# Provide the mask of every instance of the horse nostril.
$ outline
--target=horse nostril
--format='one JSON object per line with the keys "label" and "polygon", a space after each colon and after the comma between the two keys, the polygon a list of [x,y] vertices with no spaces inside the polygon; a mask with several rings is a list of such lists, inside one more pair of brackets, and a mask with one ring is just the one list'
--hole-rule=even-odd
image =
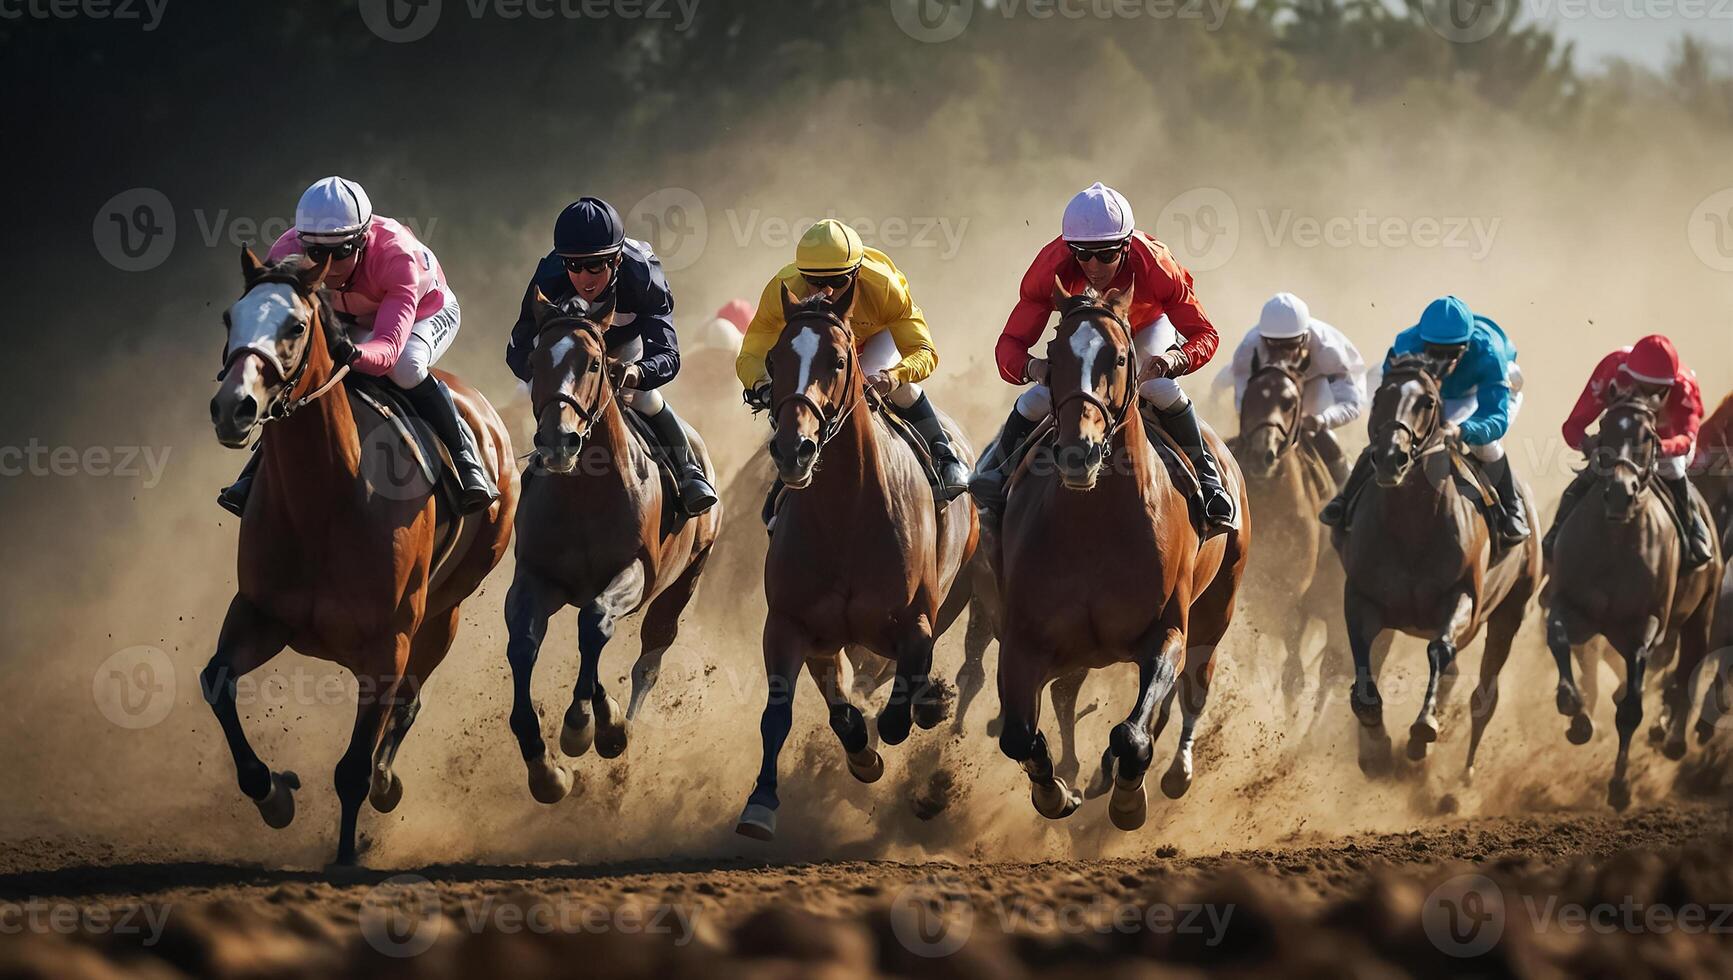
{"label": "horse nostril", "polygon": [[1276,453],[1272,450],[1265,450],[1262,455],[1263,463],[1267,466],[1275,465],[1276,460]]}
{"label": "horse nostril", "polygon": [[581,444],[581,436],[575,431],[560,433],[560,442],[561,448],[572,450],[576,450],[580,448]]}
{"label": "horse nostril", "polygon": [[237,402],[233,416],[234,423],[243,428],[250,428],[257,419],[258,411],[258,403],[252,395],[245,395]]}
{"label": "horse nostril", "polygon": [[796,459],[803,464],[817,455],[818,446],[815,440],[803,437],[796,446]]}

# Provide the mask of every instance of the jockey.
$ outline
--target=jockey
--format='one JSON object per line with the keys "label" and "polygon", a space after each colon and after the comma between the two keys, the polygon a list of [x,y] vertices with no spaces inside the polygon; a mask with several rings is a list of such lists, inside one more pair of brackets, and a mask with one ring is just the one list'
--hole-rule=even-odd
{"label": "jockey", "polygon": [[[1649,335],[1630,346],[1609,353],[1598,364],[1561,431],[1570,449],[1583,451],[1587,430],[1614,401],[1633,392],[1665,398],[1656,419],[1656,436],[1661,440],[1654,469],[1670,493],[1686,530],[1684,567],[1691,570],[1708,562],[1713,554],[1710,530],[1691,499],[1687,468],[1694,452],[1704,408],[1694,372],[1682,364],[1672,342],[1663,335]],[[1602,471],[1591,465],[1579,472],[1563,494],[1552,526],[1542,542],[1548,559],[1562,524]]]}
{"label": "jockey", "polygon": [[797,298],[805,299],[822,290],[831,296],[843,292],[853,280],[857,287],[850,323],[859,344],[859,363],[868,387],[889,401],[929,445],[937,473],[936,498],[951,501],[966,489],[967,473],[920,382],[930,376],[937,364],[937,353],[921,309],[912,300],[906,278],[882,251],[864,246],[856,230],[834,219],[823,219],[805,230],[798,243],[794,262],[783,267],[767,284],[746,332],[736,363],[737,374],[747,393],[747,402],[758,408],[769,408],[770,384],[765,360],[785,327],[781,291],[784,286]]}
{"label": "jockey", "polygon": [[[330,262],[322,288],[340,322],[359,332],[358,340],[340,334],[332,340],[337,349],[347,348],[346,363],[357,373],[386,378],[403,390],[410,404],[450,450],[461,486],[461,510],[468,514],[487,508],[499,495],[482,462],[472,431],[461,419],[448,387],[429,370],[451,346],[460,328],[461,309],[435,255],[395,219],[374,214],[367,194],[356,182],[332,175],[315,183],[303,193],[296,208],[295,227],[278,238],[267,255],[270,263],[301,252],[316,264]],[[242,513],[258,458],[255,454],[234,484],[219,494],[218,503],[238,516]]]}
{"label": "jockey", "polygon": [[703,514],[718,502],[716,492],[691,448],[683,423],[658,388],[673,379],[680,369],[680,345],[672,323],[673,297],[659,261],[647,243],[625,237],[622,220],[612,206],[599,198],[585,197],[566,207],[556,219],[553,250],[541,259],[524,294],[519,318],[513,326],[505,355],[507,365],[520,380],[529,381],[537,331],[535,309],[537,291],[557,306],[577,298],[593,303],[612,289],[617,304],[606,337],[609,359],[621,365],[618,383],[620,401],[646,419],[658,442],[675,466],[681,505],[687,515]]}
{"label": "jockey", "polygon": [[744,299],[735,298],[724,303],[698,332],[697,336],[687,345],[689,351],[708,350],[725,352],[730,356],[737,357],[742,343],[744,332],[751,321],[754,311],[752,305]]}
{"label": "jockey", "polygon": [[1178,264],[1166,246],[1135,229],[1131,206],[1121,193],[1098,182],[1074,196],[1063,213],[1062,234],[1042,248],[1022,279],[1018,298],[994,352],[1002,378],[1014,385],[1034,384],[1018,398],[998,437],[991,466],[984,459],[969,487],[981,507],[996,513],[1004,506],[1005,488],[1018,448],[1051,411],[1046,359],[1029,355],[1055,310],[1053,294],[1056,277],[1071,292],[1134,288],[1130,322],[1141,368],[1139,393],[1160,413],[1162,424],[1188,455],[1197,472],[1204,499],[1204,513],[1212,534],[1231,529],[1236,523],[1234,498],[1223,487],[1219,466],[1205,445],[1193,405],[1175,379],[1203,368],[1216,350],[1219,335],[1204,313],[1193,290],[1191,274]]}
{"label": "jockey", "polygon": [[1366,365],[1356,346],[1334,326],[1310,316],[1308,305],[1292,293],[1282,292],[1265,302],[1258,323],[1236,347],[1229,367],[1217,375],[1214,386],[1233,386],[1236,411],[1241,406],[1256,361],[1262,364],[1280,362],[1298,365],[1303,386],[1299,434],[1308,437],[1339,486],[1348,476],[1348,460],[1331,430],[1350,424],[1362,414],[1367,400],[1365,383]]}
{"label": "jockey", "polygon": [[[1501,441],[1521,407],[1522,374],[1516,363],[1516,348],[1495,321],[1472,313],[1463,301],[1452,295],[1433,301],[1422,314],[1419,324],[1400,332],[1386,357],[1385,366],[1398,355],[1424,353],[1437,367],[1443,404],[1445,437],[1458,437],[1493,482],[1500,503],[1496,530],[1503,545],[1515,544],[1529,535],[1523,503]],[[1341,527],[1347,502],[1357,494],[1374,470],[1371,453],[1363,451],[1342,491],[1321,511],[1320,520],[1331,527]]]}

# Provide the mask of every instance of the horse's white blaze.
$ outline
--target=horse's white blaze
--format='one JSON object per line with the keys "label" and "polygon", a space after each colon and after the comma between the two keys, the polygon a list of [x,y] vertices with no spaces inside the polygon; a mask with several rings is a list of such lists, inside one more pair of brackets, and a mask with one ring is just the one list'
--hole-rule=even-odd
{"label": "horse's white blaze", "polygon": [[795,391],[804,392],[810,382],[813,363],[820,346],[820,338],[816,330],[810,326],[803,326],[801,331],[791,342],[791,346],[800,358],[799,375]]}
{"label": "horse's white blaze", "polygon": [[267,351],[273,350],[289,320],[293,318],[299,301],[293,288],[289,284],[272,282],[263,284],[250,290],[230,307],[229,351],[247,347],[257,347]]}
{"label": "horse's white blaze", "polygon": [[1081,391],[1093,391],[1093,381],[1092,374],[1096,354],[1106,342],[1095,325],[1085,323],[1076,330],[1070,339],[1071,350],[1079,359],[1082,371]]}
{"label": "horse's white blaze", "polygon": [[554,364],[561,364],[578,342],[575,336],[569,334],[552,343],[548,349]]}

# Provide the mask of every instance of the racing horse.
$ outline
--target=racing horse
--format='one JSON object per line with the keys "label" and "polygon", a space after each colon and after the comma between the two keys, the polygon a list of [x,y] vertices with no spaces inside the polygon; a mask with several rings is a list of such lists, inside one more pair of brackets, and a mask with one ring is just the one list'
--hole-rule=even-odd
{"label": "racing horse", "polygon": [[[694,518],[681,519],[664,512],[675,503],[642,439],[634,438],[624,413],[605,338],[615,311],[612,292],[593,305],[575,299],[567,308],[555,307],[537,292],[534,309],[538,334],[531,362],[530,398],[536,423],[535,454],[518,506],[515,574],[504,605],[514,697],[509,722],[525,761],[532,797],[547,805],[565,799],[574,783],[569,769],[555,761],[543,738],[540,716],[531,693],[532,676],[550,617],[568,605],[578,607],[579,674],[561,727],[560,750],[568,757],[583,756],[593,744],[603,758],[615,758],[626,750],[630,724],[656,680],[663,655],[676,639],[679,617],[694,593],[716,537],[723,511],[719,505]],[[624,713],[599,677],[600,656],[622,619],[644,608],[640,655],[634,667],[632,696]],[[714,472],[704,442],[688,428],[688,437],[707,475]]]}
{"label": "racing horse", "polygon": [[1207,698],[1217,647],[1230,624],[1251,538],[1244,484],[1232,455],[1206,426],[1205,437],[1221,462],[1226,487],[1238,498],[1242,527],[1204,540],[1192,520],[1190,504],[1149,441],[1138,405],[1138,369],[1126,315],[1132,304],[1132,290],[1069,294],[1056,282],[1054,300],[1061,316],[1048,355],[1056,443],[1051,452],[1032,452],[1014,475],[1000,532],[1003,605],[998,684],[1004,718],[1000,749],[1027,771],[1035,810],[1052,820],[1070,815],[1082,800],[1056,769],[1039,722],[1041,696],[1049,683],[1082,670],[1135,662],[1139,672],[1136,702],[1127,719],[1113,728],[1098,782],[1101,792],[1111,780],[1110,819],[1123,831],[1139,828],[1147,816],[1144,778],[1177,691],[1183,717],[1179,746],[1161,787],[1170,798],[1182,797],[1192,782],[1192,739]]}
{"label": "racing horse", "polygon": [[[1437,705],[1447,703],[1458,674],[1456,655],[1486,626],[1487,636],[1471,707],[1472,728],[1463,778],[1471,780],[1478,746],[1498,702],[1497,679],[1541,577],[1540,555],[1535,535],[1499,552],[1479,502],[1458,488],[1459,457],[1450,437],[1435,369],[1422,354],[1393,357],[1375,394],[1368,422],[1376,478],[1356,499],[1352,531],[1335,530],[1331,538],[1345,570],[1344,614],[1355,670],[1349,705],[1360,723],[1359,766],[1369,776],[1383,775],[1391,769],[1391,743],[1382,721],[1383,702],[1374,677],[1373,649],[1383,631],[1392,630],[1427,639],[1428,679],[1419,715],[1411,727],[1407,755],[1418,762],[1439,737]],[[1518,484],[1532,527],[1535,509],[1527,486]]]}
{"label": "racing horse", "polygon": [[364,799],[384,813],[396,808],[404,790],[393,761],[420,708],[422,686],[451,648],[462,604],[503,556],[513,528],[511,447],[501,418],[479,393],[441,370],[463,418],[474,432],[490,476],[502,490],[498,501],[481,513],[454,519],[435,499],[438,491],[384,485],[376,466],[365,459],[356,421],[365,418],[359,394],[343,380],[349,368],[335,366],[328,344],[339,325],[320,287],[328,268],[297,254],[267,268],[250,250],[242,249],[243,296],[226,311],[227,339],[220,385],[209,406],[218,441],[234,449],[259,436],[260,467],[239,529],[238,584],[201,683],[233,754],[240,788],[271,828],[285,828],[294,817],[298,775],[270,770],[249,744],[236,707],[237,681],[287,647],[347,667],[358,681],[357,712],[348,748],[336,766],[334,783],[341,805],[337,866],[357,862],[357,815]]}
{"label": "racing horse", "polygon": [[[769,694],[761,719],[762,766],[736,831],[762,841],[775,837],[779,754],[791,726],[793,693],[803,662],[828,702],[831,727],[842,744],[852,776],[869,784],[884,772],[844,667],[843,647],[859,647],[895,665],[888,702],[876,721],[881,741],[894,746],[908,738],[912,723],[928,730],[943,721],[949,705],[930,673],[934,643],[972,600],[970,567],[978,544],[978,517],[967,495],[938,506],[919,458],[870,404],[849,319],[855,293],[853,284],[833,298],[826,290],[799,302],[784,287],[781,297],[786,326],[767,357],[772,381],[771,410],[776,429],[767,449],[788,492],[781,504],[763,568],[767,611],[762,640]],[[944,420],[960,458],[970,465],[974,454],[949,418]]]}
{"label": "racing horse", "polygon": [[[1329,545],[1327,530],[1314,517],[1336,490],[1335,477],[1301,432],[1306,351],[1303,347],[1293,358],[1265,360],[1255,352],[1239,413],[1239,433],[1226,443],[1242,469],[1251,511],[1257,514],[1260,529],[1258,555],[1250,564],[1246,586],[1260,598],[1249,607],[1276,610],[1286,628],[1286,655],[1282,676],[1283,691],[1292,712],[1303,685],[1302,646],[1308,626],[1315,620],[1326,628],[1326,641],[1320,658],[1320,696],[1335,675],[1336,657],[1346,644],[1339,609],[1343,576],[1340,561]],[[1316,706],[1320,711],[1325,699],[1319,696]]]}
{"label": "racing horse", "polygon": [[1680,572],[1682,545],[1675,521],[1654,480],[1659,442],[1654,421],[1662,399],[1633,393],[1607,408],[1589,456],[1603,500],[1604,508],[1580,507],[1572,511],[1560,530],[1543,599],[1547,609],[1546,640],[1558,666],[1557,710],[1571,720],[1567,736],[1573,744],[1585,744],[1593,734],[1588,702],[1572,676],[1572,656],[1582,663],[1587,687],[1599,663],[1584,659],[1584,645],[1595,636],[1603,637],[1624,661],[1625,681],[1615,714],[1619,745],[1608,790],[1609,804],[1621,810],[1631,802],[1627,771],[1631,738],[1643,717],[1642,697],[1647,666],[1667,661],[1675,645],[1680,655],[1664,688],[1663,753],[1674,760],[1684,756],[1690,682],[1708,653],[1721,568],[1720,555],[1697,569]]}

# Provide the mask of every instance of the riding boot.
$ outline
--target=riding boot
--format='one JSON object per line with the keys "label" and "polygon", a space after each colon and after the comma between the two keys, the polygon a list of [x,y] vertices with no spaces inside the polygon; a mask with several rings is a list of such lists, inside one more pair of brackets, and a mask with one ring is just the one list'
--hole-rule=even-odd
{"label": "riding boot", "polygon": [[1701,567],[1713,557],[1713,546],[1708,527],[1699,513],[1691,496],[1689,478],[1681,477],[1677,479],[1662,478],[1661,482],[1665,485],[1671,494],[1684,529],[1684,547],[1683,569],[1689,570]]}
{"label": "riding boot", "polygon": [[717,494],[691,447],[686,431],[671,405],[664,402],[662,411],[652,416],[645,416],[661,448],[668,454],[676,469],[682,508],[687,515],[696,516],[706,512],[718,502]]}
{"label": "riding boot", "polygon": [[950,436],[937,416],[929,397],[923,392],[911,406],[898,409],[899,414],[912,425],[927,444],[932,455],[937,481],[934,491],[935,498],[942,503],[948,502],[967,490],[969,473],[955,453],[950,441]]}
{"label": "riding boot", "polygon": [[1330,430],[1323,429],[1311,435],[1311,444],[1328,469],[1334,486],[1340,487],[1347,480],[1350,470],[1346,455],[1339,442]]}
{"label": "riding boot", "polygon": [[1347,530],[1346,519],[1348,505],[1356,497],[1373,474],[1374,466],[1370,451],[1363,451],[1357,459],[1352,469],[1338,494],[1326,504],[1319,515],[1319,520],[1327,526]]}
{"label": "riding boot", "polygon": [[968,481],[968,491],[981,509],[996,514],[1003,509],[1006,498],[1006,486],[1022,445],[1038,425],[1040,420],[1030,421],[1013,407],[991,451],[979,461],[976,472]]}
{"label": "riding boot", "polygon": [[1204,515],[1209,536],[1236,528],[1236,508],[1234,498],[1225,490],[1219,465],[1204,441],[1195,409],[1190,401],[1186,400],[1183,405],[1160,413],[1163,426],[1184,451],[1196,470],[1204,500]]}
{"label": "riding boot", "polygon": [[498,491],[482,463],[480,453],[472,433],[459,414],[449,389],[437,376],[430,375],[412,388],[404,389],[405,394],[420,418],[429,425],[451,453],[461,487],[460,508],[462,513],[469,514],[484,510],[498,498]]}
{"label": "riding boot", "polygon": [[1595,477],[1591,470],[1586,468],[1576,474],[1561,496],[1551,525],[1542,542],[1543,556],[1547,561],[1551,561],[1560,531],[1564,523],[1593,484]]}
{"label": "riding boot", "polygon": [[1526,518],[1524,501],[1517,490],[1513,469],[1510,465],[1508,457],[1502,457],[1498,460],[1490,462],[1482,461],[1481,466],[1492,479],[1499,499],[1498,522],[1498,533],[1502,544],[1506,546],[1513,545],[1528,537],[1530,533]]}
{"label": "riding boot", "polygon": [[260,461],[260,456],[255,447],[237,478],[230,486],[220,491],[217,499],[218,505],[238,517],[244,516],[245,504]]}

